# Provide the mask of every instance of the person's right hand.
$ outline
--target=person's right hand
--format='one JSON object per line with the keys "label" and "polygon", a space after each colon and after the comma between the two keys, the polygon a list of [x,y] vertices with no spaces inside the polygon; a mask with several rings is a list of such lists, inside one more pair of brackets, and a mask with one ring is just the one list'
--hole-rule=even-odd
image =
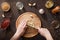
{"label": "person's right hand", "polygon": [[46,28],[38,28],[38,32],[44,37],[48,40],[53,40],[53,39],[48,29]]}

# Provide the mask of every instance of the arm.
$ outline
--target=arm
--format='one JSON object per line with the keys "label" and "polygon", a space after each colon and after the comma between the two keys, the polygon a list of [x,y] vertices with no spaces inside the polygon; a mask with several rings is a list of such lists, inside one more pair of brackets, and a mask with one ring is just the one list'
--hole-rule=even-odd
{"label": "arm", "polygon": [[44,37],[47,39],[45,40],[53,40],[53,39],[48,29],[44,28],[38,28],[38,32]]}
{"label": "arm", "polygon": [[20,33],[19,35],[17,31],[10,40],[18,40],[19,38],[20,36],[21,38]]}
{"label": "arm", "polygon": [[26,26],[26,21],[24,20],[23,19],[20,25],[19,23],[19,25],[16,32],[10,40],[17,40],[24,34]]}

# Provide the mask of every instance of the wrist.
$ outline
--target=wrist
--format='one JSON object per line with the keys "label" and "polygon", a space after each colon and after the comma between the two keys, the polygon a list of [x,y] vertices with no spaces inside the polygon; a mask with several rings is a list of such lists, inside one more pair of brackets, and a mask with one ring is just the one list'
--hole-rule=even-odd
{"label": "wrist", "polygon": [[45,40],[53,40],[53,38],[48,38]]}
{"label": "wrist", "polygon": [[20,32],[16,32],[15,35],[17,37],[21,37],[21,33]]}
{"label": "wrist", "polygon": [[17,31],[12,38],[9,40],[18,40],[20,36],[20,35]]}
{"label": "wrist", "polygon": [[51,35],[47,35],[49,36],[46,36],[46,40],[53,40],[52,36]]}

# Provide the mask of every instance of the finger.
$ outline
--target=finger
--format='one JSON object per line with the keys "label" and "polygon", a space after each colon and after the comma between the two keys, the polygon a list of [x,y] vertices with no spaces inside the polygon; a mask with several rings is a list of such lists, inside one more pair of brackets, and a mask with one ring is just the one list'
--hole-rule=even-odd
{"label": "finger", "polygon": [[28,21],[24,19],[23,19],[21,23],[22,24],[24,24]]}
{"label": "finger", "polygon": [[43,30],[43,28],[39,28],[38,31],[38,32],[42,32]]}
{"label": "finger", "polygon": [[26,26],[27,21],[25,20],[23,20],[21,24],[20,24],[22,28],[25,28]]}
{"label": "finger", "polygon": [[25,19],[21,21],[19,25],[19,26],[23,26],[24,22],[26,22]]}
{"label": "finger", "polygon": [[22,26],[25,21],[25,19],[20,22],[21,24]]}
{"label": "finger", "polygon": [[25,23],[24,24],[25,20],[22,20],[18,26],[18,28],[22,27],[23,29],[23,26]]}
{"label": "finger", "polygon": [[26,26],[26,21],[25,21],[22,26],[23,26],[24,29]]}

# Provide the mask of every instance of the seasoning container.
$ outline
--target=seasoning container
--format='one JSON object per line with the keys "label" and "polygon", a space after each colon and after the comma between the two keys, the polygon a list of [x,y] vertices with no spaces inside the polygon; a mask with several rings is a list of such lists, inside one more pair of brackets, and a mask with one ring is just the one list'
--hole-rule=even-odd
{"label": "seasoning container", "polygon": [[57,14],[55,13],[60,12],[60,6],[56,6],[53,10],[52,8],[52,14]]}
{"label": "seasoning container", "polygon": [[52,0],[48,0],[45,4],[45,7],[48,8],[52,8],[54,6],[54,2]]}
{"label": "seasoning container", "polygon": [[44,14],[45,10],[44,12],[44,9],[39,9],[39,13],[42,14]]}
{"label": "seasoning container", "polygon": [[9,11],[10,9],[10,4],[6,2],[3,2],[1,5],[1,9],[5,12]]}
{"label": "seasoning container", "polygon": [[10,19],[8,18],[4,18],[1,24],[1,29],[6,30],[4,29],[8,29],[7,28],[10,24]]}
{"label": "seasoning container", "polygon": [[53,20],[51,24],[52,26],[53,27],[55,28],[53,29],[58,29],[60,26],[59,22],[55,20]]}
{"label": "seasoning container", "polygon": [[18,2],[17,1],[16,6],[18,10],[22,10],[24,6],[22,2]]}

